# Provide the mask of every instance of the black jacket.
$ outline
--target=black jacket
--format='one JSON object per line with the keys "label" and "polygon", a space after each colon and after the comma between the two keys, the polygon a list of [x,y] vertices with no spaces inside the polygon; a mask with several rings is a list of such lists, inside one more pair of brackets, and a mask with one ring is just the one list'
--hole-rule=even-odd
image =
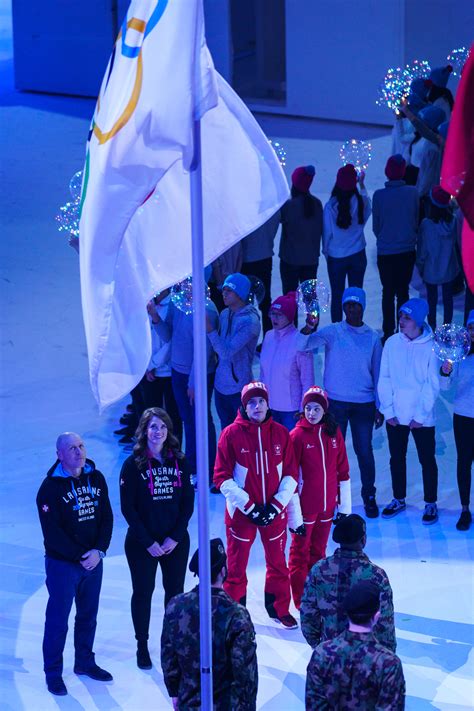
{"label": "black jacket", "polygon": [[71,477],[52,476],[59,464],[58,460],[50,469],[38,492],[36,501],[43,534],[46,555],[61,560],[76,562],[80,560],[84,553],[92,549],[97,549],[105,553],[109,546],[112,534],[113,518],[106,481],[102,473],[96,469],[93,461],[87,459],[85,467],[78,478]]}
{"label": "black jacket", "polygon": [[179,543],[183,538],[194,509],[194,490],[191,484],[189,469],[185,459],[175,459],[173,455],[166,457],[162,465],[158,460],[151,459],[151,473],[147,465],[139,469],[132,454],[123,464],[120,476],[120,488],[121,510],[129,526],[128,534],[148,549],[156,540],[160,545],[167,536]]}

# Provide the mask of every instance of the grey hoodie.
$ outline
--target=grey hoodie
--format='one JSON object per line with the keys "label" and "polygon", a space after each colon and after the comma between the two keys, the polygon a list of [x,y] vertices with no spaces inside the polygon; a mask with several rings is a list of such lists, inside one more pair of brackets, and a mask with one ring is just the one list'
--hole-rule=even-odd
{"label": "grey hoodie", "polygon": [[252,370],[252,364],[260,331],[260,320],[258,312],[253,305],[247,305],[237,312],[232,312],[227,308],[222,311],[219,318],[219,332],[215,331],[208,333],[208,338],[218,356],[218,362],[215,380],[215,387],[218,392],[224,395],[236,394],[249,382],[253,379]]}

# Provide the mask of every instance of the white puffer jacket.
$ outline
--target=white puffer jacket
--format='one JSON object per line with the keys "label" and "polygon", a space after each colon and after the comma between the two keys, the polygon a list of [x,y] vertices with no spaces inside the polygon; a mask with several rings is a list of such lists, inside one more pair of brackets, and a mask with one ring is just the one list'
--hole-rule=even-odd
{"label": "white puffer jacket", "polygon": [[380,410],[387,420],[397,416],[401,425],[408,425],[412,419],[427,427],[434,425],[434,406],[440,390],[439,373],[440,363],[433,351],[433,333],[425,323],[422,334],[412,341],[401,333],[397,333],[388,339],[383,350],[378,385],[378,391],[380,402]]}

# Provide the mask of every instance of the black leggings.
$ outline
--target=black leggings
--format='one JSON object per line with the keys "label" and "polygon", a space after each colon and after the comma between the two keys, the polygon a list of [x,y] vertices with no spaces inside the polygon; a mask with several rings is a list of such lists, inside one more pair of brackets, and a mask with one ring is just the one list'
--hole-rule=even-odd
{"label": "black leggings", "polygon": [[161,567],[163,585],[165,593],[164,604],[165,608],[172,597],[183,592],[186,569],[190,545],[189,535],[187,531],[183,539],[170,554],[157,558],[150,555],[147,550],[127,533],[125,541],[125,552],[130,570],[132,582],[131,614],[137,641],[148,641],[152,596],[155,586],[155,581],[158,562]]}
{"label": "black leggings", "polygon": [[454,435],[457,453],[457,480],[461,504],[463,506],[469,506],[470,502],[471,476],[472,463],[474,460],[474,418],[459,415],[454,412],[453,419],[453,423]]}

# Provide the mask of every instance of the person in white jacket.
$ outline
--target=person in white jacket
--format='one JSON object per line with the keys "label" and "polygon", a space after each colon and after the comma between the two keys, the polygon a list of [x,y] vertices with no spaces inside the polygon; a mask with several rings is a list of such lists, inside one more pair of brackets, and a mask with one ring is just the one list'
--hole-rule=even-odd
{"label": "person in white jacket", "polygon": [[399,332],[387,339],[382,355],[378,389],[380,404],[379,408],[385,418],[390,454],[390,467],[394,499],[382,512],[382,518],[391,518],[406,509],[406,456],[410,431],[413,436],[422,470],[425,506],[422,523],[429,526],[438,520],[437,499],[438,471],[435,456],[435,437],[434,406],[439,393],[439,364],[432,348],[433,334],[425,319],[428,313],[428,303],[423,299],[411,298],[399,310]]}

